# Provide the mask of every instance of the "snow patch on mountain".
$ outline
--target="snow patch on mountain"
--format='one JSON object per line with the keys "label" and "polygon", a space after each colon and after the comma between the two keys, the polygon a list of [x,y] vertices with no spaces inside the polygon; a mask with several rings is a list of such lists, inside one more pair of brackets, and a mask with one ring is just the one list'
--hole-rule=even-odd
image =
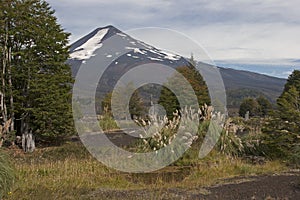
{"label": "snow patch on mountain", "polygon": [[164,57],[165,59],[174,60],[175,61],[180,59],[180,56],[172,54],[173,53],[163,52],[163,53],[167,55]]}
{"label": "snow patch on mountain", "polygon": [[127,35],[122,33],[115,33],[118,35],[122,37],[127,37]]}
{"label": "snow patch on mountain", "polygon": [[144,51],[139,49],[139,48],[130,47],[126,47],[126,49],[131,50],[135,51],[133,52],[135,53],[139,53],[145,55],[147,52]]}
{"label": "snow patch on mountain", "polygon": [[150,60],[157,61],[163,61],[163,60],[158,58],[148,57]]}
{"label": "snow patch on mountain", "polygon": [[102,40],[109,30],[108,28],[100,30],[100,31],[95,35],[82,45],[76,48],[73,53],[69,54],[72,59],[85,60],[90,58],[93,56],[95,56],[94,53],[96,50],[102,47]]}

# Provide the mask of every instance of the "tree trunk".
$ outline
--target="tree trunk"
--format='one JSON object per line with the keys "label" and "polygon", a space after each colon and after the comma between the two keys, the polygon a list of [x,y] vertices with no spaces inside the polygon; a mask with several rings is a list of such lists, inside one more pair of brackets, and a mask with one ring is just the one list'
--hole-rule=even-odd
{"label": "tree trunk", "polygon": [[10,103],[10,120],[11,118],[10,132],[13,132],[14,130],[14,103],[13,94],[12,75],[12,69],[11,62],[12,56],[11,47],[9,47],[8,50],[8,81],[9,87]]}
{"label": "tree trunk", "polygon": [[5,75],[6,73],[6,69],[8,58],[7,45],[8,47],[8,34],[6,31],[5,36],[3,48],[3,52],[2,69],[1,79],[2,84],[1,101],[1,105],[2,119],[4,123],[6,122],[8,117],[7,116],[7,109],[5,100],[6,94],[6,79]]}
{"label": "tree trunk", "polygon": [[26,152],[33,152],[35,149],[35,140],[33,135],[32,130],[29,131],[28,123],[24,122],[24,117],[21,122],[22,139],[22,147],[25,153]]}
{"label": "tree trunk", "polygon": [[35,141],[34,137],[32,133],[32,131],[28,132],[30,133],[23,133],[22,136],[22,147],[25,153],[26,152],[30,152],[30,153],[34,151],[35,149]]}

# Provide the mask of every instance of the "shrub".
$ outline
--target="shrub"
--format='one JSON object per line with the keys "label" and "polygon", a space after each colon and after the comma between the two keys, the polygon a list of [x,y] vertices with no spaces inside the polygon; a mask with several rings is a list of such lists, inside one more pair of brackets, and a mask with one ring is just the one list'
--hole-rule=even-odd
{"label": "shrub", "polygon": [[295,165],[296,167],[300,167],[300,144],[299,144],[295,146],[294,146],[292,150],[292,152],[289,159],[291,164]]}
{"label": "shrub", "polygon": [[244,151],[244,146],[241,139],[234,133],[230,132],[227,130],[223,130],[220,136],[220,140],[218,142],[218,146],[221,152],[222,153],[228,155],[234,156],[238,156],[242,154]]}
{"label": "shrub", "polygon": [[263,146],[264,137],[266,137],[262,134],[257,134],[253,135],[247,135],[243,137],[242,138],[242,143],[244,147],[244,155],[249,156],[265,156],[266,154],[266,150],[264,144]]}

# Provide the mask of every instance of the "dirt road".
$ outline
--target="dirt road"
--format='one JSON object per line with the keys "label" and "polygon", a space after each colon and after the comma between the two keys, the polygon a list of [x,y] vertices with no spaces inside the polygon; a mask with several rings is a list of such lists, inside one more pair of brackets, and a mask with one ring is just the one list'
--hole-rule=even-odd
{"label": "dirt road", "polygon": [[285,174],[264,176],[248,177],[229,179],[225,180],[223,185],[217,185],[205,188],[182,189],[176,188],[172,188],[165,190],[154,191],[144,190],[125,190],[119,191],[107,189],[100,189],[93,192],[94,193],[85,197],[91,199],[142,199],[181,200],[257,200],[300,200],[300,172],[291,172]]}

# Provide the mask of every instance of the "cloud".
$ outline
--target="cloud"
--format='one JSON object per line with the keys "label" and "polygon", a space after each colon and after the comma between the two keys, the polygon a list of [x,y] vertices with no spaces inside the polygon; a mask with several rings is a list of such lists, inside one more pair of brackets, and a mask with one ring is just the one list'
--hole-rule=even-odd
{"label": "cloud", "polygon": [[213,59],[228,60],[238,59],[245,60],[261,59],[269,60],[299,58],[300,30],[300,13],[298,9],[300,5],[298,0],[280,1],[282,0],[246,0],[244,1],[232,0],[225,1],[221,0],[193,0],[187,1],[181,0],[177,1],[165,0],[142,0],[138,1],[132,0],[117,0],[113,1],[103,0],[62,0],[58,1],[54,0],[47,0],[56,11],[59,21],[67,31],[72,33],[71,41],[74,41],[84,35],[96,28],[111,24],[124,31],[132,28],[151,27],[161,27],[173,29],[183,33],[192,38],[203,45]]}

